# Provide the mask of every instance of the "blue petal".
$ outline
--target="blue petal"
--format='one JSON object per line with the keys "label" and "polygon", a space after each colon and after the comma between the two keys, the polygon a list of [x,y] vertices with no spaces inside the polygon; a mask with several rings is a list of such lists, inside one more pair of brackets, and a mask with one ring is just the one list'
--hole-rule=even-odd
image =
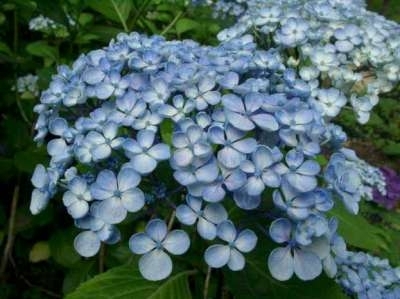
{"label": "blue petal", "polygon": [[225,178],[224,183],[227,189],[230,191],[236,190],[242,187],[247,181],[247,180],[246,176],[244,172],[238,169],[234,171],[229,175],[229,176]]}
{"label": "blue petal", "polygon": [[238,85],[239,79],[239,77],[237,73],[233,72],[227,72],[222,78],[218,80],[219,85],[220,85],[225,88],[230,89],[231,89],[237,85]]}
{"label": "blue petal", "polygon": [[193,225],[196,221],[198,216],[195,214],[191,208],[184,204],[180,205],[179,205],[176,210],[176,216],[180,223],[187,225]]}
{"label": "blue petal", "polygon": [[111,197],[100,202],[99,207],[99,217],[107,223],[112,224],[116,224],[121,222],[125,219],[127,215],[127,211],[120,200],[114,197]]}
{"label": "blue petal", "polygon": [[163,247],[170,253],[175,255],[179,255],[183,254],[189,249],[190,245],[190,240],[186,232],[182,230],[174,230],[170,232],[169,232],[166,237],[162,243]]}
{"label": "blue petal", "polygon": [[134,156],[131,160],[132,164],[132,167],[139,173],[143,175],[149,174],[151,172],[155,169],[157,165],[157,161],[153,158],[147,154],[139,154]]}
{"label": "blue petal", "polygon": [[320,258],[315,254],[309,251],[301,250],[294,249],[294,270],[296,274],[300,279],[305,281],[314,279],[321,274],[322,270],[322,266]]}
{"label": "blue petal", "polygon": [[44,210],[48,203],[50,198],[49,193],[47,192],[42,191],[38,189],[34,189],[32,192],[31,200],[30,205],[30,212],[34,215],[38,214],[39,213],[43,210]]}
{"label": "blue petal", "polygon": [[110,97],[113,93],[115,89],[111,84],[103,83],[101,83],[95,86],[95,93],[98,98],[104,100]]}
{"label": "blue petal", "polygon": [[37,188],[42,188],[46,186],[49,182],[49,178],[47,174],[46,170],[44,166],[40,164],[36,165],[34,172],[31,179],[32,184]]}
{"label": "blue petal", "polygon": [[227,264],[229,260],[230,256],[230,250],[229,246],[222,245],[216,244],[218,245],[212,245],[208,247],[204,254],[204,258],[206,262],[210,267],[215,268],[220,268]]}
{"label": "blue petal", "polygon": [[155,159],[159,161],[169,159],[170,157],[170,149],[168,145],[159,143],[155,145],[149,149],[148,154]]}
{"label": "blue petal", "polygon": [[232,112],[226,109],[225,114],[227,119],[231,125],[240,130],[246,131],[250,131],[254,129],[255,127],[254,123],[246,116],[240,114],[235,112]]}
{"label": "blue petal", "polygon": [[87,214],[89,210],[89,206],[87,202],[83,200],[78,200],[70,205],[67,209],[68,213],[75,219],[81,218]]}
{"label": "blue petal", "polygon": [[201,194],[202,198],[206,201],[211,202],[218,202],[224,199],[226,192],[222,185],[220,181],[217,181],[210,184],[206,185],[203,186],[203,191]]}
{"label": "blue petal", "polygon": [[257,146],[257,141],[253,138],[246,138],[241,140],[240,140],[233,143],[232,146],[234,148],[240,152],[248,154],[254,152]]}
{"label": "blue petal", "polygon": [[74,247],[79,254],[84,257],[91,257],[95,255],[96,255],[100,248],[101,243],[99,239],[95,233],[90,231],[84,231],[77,235],[74,240]]}
{"label": "blue petal", "polygon": [[238,271],[242,270],[245,266],[245,260],[243,254],[242,254],[238,251],[235,249],[231,249],[228,264],[227,264],[231,271]]}
{"label": "blue petal", "polygon": [[232,222],[229,220],[225,220],[218,225],[217,230],[217,234],[219,238],[229,243],[234,241],[236,239],[237,233],[236,229]]}
{"label": "blue petal", "polygon": [[208,163],[200,168],[196,170],[195,174],[198,181],[201,182],[206,183],[210,183],[217,179],[219,173],[217,164],[212,161]]}
{"label": "blue petal", "polygon": [[266,131],[270,131],[271,132],[276,131],[279,129],[279,125],[275,118],[271,115],[262,113],[260,114],[256,114],[251,116],[251,119],[257,126]]}
{"label": "blue petal", "polygon": [[291,252],[290,246],[287,246],[283,248],[282,247],[274,249],[270,254],[268,258],[268,267],[270,271],[272,276],[276,279],[281,281],[285,281],[291,278],[294,272],[294,263],[293,258]]}
{"label": "blue petal", "polygon": [[268,170],[262,174],[262,179],[265,185],[270,187],[275,188],[279,187],[281,182],[281,176],[274,171]]}
{"label": "blue petal", "polygon": [[260,205],[261,201],[261,197],[259,196],[251,196],[246,193],[248,192],[243,191],[243,189],[238,190],[240,191],[235,191],[233,195],[233,198],[237,206],[245,210],[250,210],[255,209]]}
{"label": "blue petal", "polygon": [[167,278],[171,274],[172,270],[172,262],[170,257],[162,250],[157,249],[147,253],[140,258],[139,263],[139,270],[145,279],[152,281],[158,281]]}
{"label": "blue petal", "polygon": [[197,224],[197,230],[200,236],[204,239],[208,240],[212,240],[216,237],[217,233],[217,230],[216,225],[203,218],[199,218],[199,220]]}
{"label": "blue petal", "polygon": [[[114,174],[111,170],[102,170],[98,175],[96,179],[96,183],[97,187],[108,191],[113,192],[118,189],[117,186],[117,182],[116,178]],[[100,199],[104,199],[102,198],[97,198]]]}
{"label": "blue petal", "polygon": [[257,243],[257,237],[255,233],[251,230],[250,229],[246,229],[242,231],[241,231],[238,236],[234,242],[235,247],[242,252],[246,253],[252,251],[255,247]]}
{"label": "blue petal", "polygon": [[138,211],[144,206],[145,202],[145,197],[143,192],[138,188],[134,188],[126,191],[122,193],[121,197],[121,201],[125,209],[130,212],[134,212]]}
{"label": "blue petal", "polygon": [[307,176],[295,173],[289,173],[285,175],[285,177],[289,184],[298,191],[301,192],[307,192],[311,191],[317,187],[317,181],[315,177],[311,176]]}
{"label": "blue petal", "polygon": [[228,215],[223,205],[222,205],[218,203],[210,203],[204,208],[203,215],[204,218],[215,224],[218,224],[223,221],[227,219]]}
{"label": "blue petal", "polygon": [[181,167],[185,167],[189,165],[193,160],[194,157],[192,152],[190,149],[186,148],[180,148],[182,149],[177,149],[173,154],[173,158],[175,163],[179,166]]}
{"label": "blue petal", "polygon": [[146,227],[146,232],[154,241],[158,242],[162,242],[166,236],[167,234],[167,226],[163,220],[158,219],[154,219],[150,221],[149,221]]}
{"label": "blue petal", "polygon": [[248,178],[248,181],[246,185],[246,191],[249,196],[258,196],[264,191],[265,187],[263,180],[259,177],[253,176]]}
{"label": "blue petal", "polygon": [[215,125],[213,125],[208,131],[208,137],[212,143],[217,144],[224,144],[225,142],[225,137],[224,130],[221,126]]}
{"label": "blue petal", "polygon": [[156,243],[146,234],[142,232],[141,233],[137,233],[131,236],[129,240],[129,247],[132,252],[136,254],[144,254],[152,250],[156,247]]}
{"label": "blue petal", "polygon": [[83,81],[89,84],[94,85],[99,83],[105,78],[105,74],[98,68],[88,68],[82,75],[82,77]]}
{"label": "blue petal", "polygon": [[286,163],[292,168],[297,168],[302,164],[304,160],[304,156],[302,152],[295,149],[291,149],[286,155]]}
{"label": "blue petal", "polygon": [[118,182],[118,187],[119,191],[123,192],[136,187],[140,182],[141,178],[139,174],[132,169],[130,168],[123,168],[118,174],[117,180]]}
{"label": "blue petal", "polygon": [[323,260],[323,267],[324,271],[329,278],[333,278],[336,276],[337,272],[337,265],[334,258],[330,255],[328,257]]}
{"label": "blue petal", "polygon": [[291,238],[292,227],[291,223],[288,219],[284,218],[280,218],[275,220],[271,223],[269,230],[269,234],[274,241],[278,243],[288,242]]}
{"label": "blue petal", "polygon": [[96,145],[91,149],[91,153],[94,161],[97,161],[102,160],[110,156],[111,154],[111,147],[107,144],[103,143],[105,144]]}
{"label": "blue petal", "polygon": [[236,95],[232,94],[227,94],[222,97],[222,103],[225,108],[225,110],[227,109],[234,112],[243,113],[245,112],[245,107],[244,107],[242,99]]}
{"label": "blue petal", "polygon": [[147,149],[151,147],[153,145],[155,137],[155,133],[153,131],[149,130],[140,130],[137,134],[137,138],[136,138],[138,142],[142,148]]}
{"label": "blue petal", "polygon": [[234,168],[238,167],[243,160],[245,160],[246,156],[242,153],[238,151],[231,147],[224,147],[218,152],[217,157],[219,162],[224,166],[228,168]]}
{"label": "blue petal", "polygon": [[320,172],[320,168],[319,164],[315,161],[311,160],[308,160],[304,162],[297,170],[298,173],[311,176],[316,175]]}

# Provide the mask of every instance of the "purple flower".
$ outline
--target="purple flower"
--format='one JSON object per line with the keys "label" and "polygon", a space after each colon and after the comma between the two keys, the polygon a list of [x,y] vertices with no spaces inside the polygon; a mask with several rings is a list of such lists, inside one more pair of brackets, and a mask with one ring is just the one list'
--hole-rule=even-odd
{"label": "purple flower", "polygon": [[387,167],[380,168],[382,173],[385,178],[386,184],[386,194],[382,194],[378,189],[373,189],[373,200],[383,206],[389,210],[395,209],[400,201],[400,177],[394,170]]}

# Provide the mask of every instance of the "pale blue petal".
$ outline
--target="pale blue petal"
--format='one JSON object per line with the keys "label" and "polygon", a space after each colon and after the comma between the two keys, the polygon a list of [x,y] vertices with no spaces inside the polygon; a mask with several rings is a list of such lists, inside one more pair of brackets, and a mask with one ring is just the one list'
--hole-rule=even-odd
{"label": "pale blue petal", "polygon": [[49,178],[47,174],[46,170],[44,166],[40,164],[36,165],[34,172],[32,176],[31,181],[34,187],[42,189],[40,188],[42,188],[46,186],[49,182]]}
{"label": "pale blue petal", "polygon": [[187,146],[188,146],[189,142],[185,134],[181,132],[178,132],[173,134],[172,142],[175,147],[179,148],[183,148]]}
{"label": "pale blue petal", "polygon": [[254,152],[257,146],[257,141],[253,138],[246,138],[241,140],[240,140],[233,143],[232,146],[232,147],[240,152],[248,154]]}
{"label": "pale blue petal", "polygon": [[212,183],[207,185],[203,185],[203,190],[201,194],[202,197],[205,201],[215,203],[220,201],[224,199],[226,194],[226,192],[222,185],[221,181],[216,181]]}
{"label": "pale blue petal", "polygon": [[283,281],[289,280],[293,276],[294,270],[294,263],[293,258],[291,252],[290,246],[289,246],[282,248],[282,247],[274,249],[270,254],[268,258],[268,267],[273,277],[278,280]]}
{"label": "pale blue petal", "polygon": [[175,171],[173,175],[176,181],[180,183],[182,185],[187,186],[196,183],[196,178],[191,172],[187,171]]}
{"label": "pale blue petal", "polygon": [[306,246],[305,249],[314,253],[322,260],[328,257],[330,253],[330,241],[327,237],[323,236],[321,237],[315,238],[313,239],[311,244]]}
{"label": "pale blue petal", "polygon": [[218,176],[219,172],[217,164],[213,162],[210,162],[195,171],[195,175],[198,181],[201,182],[206,183],[210,183],[214,181]]}
{"label": "pale blue petal", "polygon": [[49,193],[44,191],[40,191],[39,189],[34,189],[32,192],[31,200],[30,205],[30,212],[34,215],[35,215],[39,213],[46,208],[50,198]]}
{"label": "pale blue petal", "polygon": [[275,220],[271,223],[269,230],[269,234],[274,241],[278,243],[282,243],[287,242],[291,239],[292,226],[290,221],[288,219],[284,218],[280,218]]}
{"label": "pale blue petal", "polygon": [[163,241],[167,234],[167,226],[163,220],[158,219],[154,219],[149,221],[146,227],[146,232],[154,241],[159,242]]}
{"label": "pale blue petal", "polygon": [[82,75],[82,77],[83,81],[91,85],[94,85],[100,83],[105,77],[105,75],[103,71],[102,71],[98,68],[88,68]]}
{"label": "pale blue petal", "polygon": [[116,224],[121,222],[125,219],[127,215],[127,211],[120,200],[114,197],[112,197],[104,200],[100,202],[99,207],[99,217],[107,223],[112,224]]}
{"label": "pale blue petal", "polygon": [[174,230],[170,232],[169,232],[166,237],[162,243],[163,247],[170,253],[175,255],[179,255],[183,254],[189,249],[190,245],[190,241],[189,237],[185,231],[181,230]]}
{"label": "pale blue petal", "polygon": [[298,112],[296,112],[294,119],[297,125],[298,124],[306,124],[312,121],[313,119],[313,114],[312,110],[302,110]]}
{"label": "pale blue petal", "polygon": [[211,142],[215,144],[224,144],[225,142],[225,135],[224,130],[221,126],[213,125],[208,131],[208,137]]}
{"label": "pale blue petal", "polygon": [[195,144],[194,143],[193,150],[194,155],[201,158],[201,157],[205,157],[211,153],[212,149],[209,143],[200,142]]}
{"label": "pale blue petal", "polygon": [[236,239],[237,233],[236,229],[232,222],[229,220],[225,220],[218,225],[217,230],[217,234],[219,238],[229,243],[234,241]]}
{"label": "pale blue petal", "polygon": [[70,215],[75,219],[81,218],[87,214],[89,210],[89,206],[87,202],[82,200],[78,200],[67,207],[67,210]]}
{"label": "pale blue petal", "polygon": [[170,157],[170,149],[168,145],[159,143],[155,145],[148,150],[148,155],[159,161],[169,159]]}
{"label": "pale blue petal", "polygon": [[99,145],[94,145],[91,149],[91,153],[94,161],[98,161],[106,158],[110,156],[112,151],[110,146],[107,144],[101,144]]}
{"label": "pale blue petal", "polygon": [[264,191],[265,187],[263,180],[262,181],[261,177],[252,176],[251,178],[250,176],[246,185],[246,191],[249,196],[258,196]]}
{"label": "pale blue petal", "polygon": [[252,251],[255,247],[257,243],[257,237],[255,233],[251,230],[250,229],[246,229],[242,231],[241,231],[238,236],[234,242],[235,247],[242,252],[246,253]]}
{"label": "pale blue petal", "polygon": [[298,191],[301,192],[306,192],[311,191],[317,187],[317,181],[315,177],[311,176],[307,176],[295,173],[289,173],[285,175],[285,176],[289,184]]}
{"label": "pale blue petal", "polygon": [[245,97],[244,103],[246,108],[246,110],[248,113],[252,113],[259,109],[261,106],[263,101],[261,96],[257,93],[254,92],[247,94]]}
{"label": "pale blue petal", "polygon": [[259,196],[251,196],[246,193],[248,192],[243,191],[243,189],[238,190],[240,191],[235,191],[233,195],[233,198],[237,206],[245,210],[250,210],[255,209],[260,205],[261,201],[261,197]]}
{"label": "pale blue petal", "polygon": [[153,171],[156,167],[157,165],[157,161],[153,158],[147,154],[139,154],[134,156],[131,160],[132,163],[132,167],[140,174],[144,175],[148,174]]}
{"label": "pale blue petal", "polygon": [[202,128],[196,125],[192,125],[187,128],[186,133],[187,137],[192,144],[194,144],[198,142],[200,140],[204,133]]}
{"label": "pale blue petal", "polygon": [[140,145],[136,140],[132,139],[129,138],[124,141],[123,146],[124,150],[128,153],[128,158],[129,156],[129,154],[139,154],[143,152],[143,150]]}
{"label": "pale blue petal", "polygon": [[118,182],[118,187],[119,191],[123,192],[130,189],[134,188],[140,183],[141,177],[137,172],[130,168],[123,168],[118,174],[117,180]]}
{"label": "pale blue petal", "polygon": [[227,264],[231,271],[238,271],[242,270],[245,266],[245,260],[243,254],[242,254],[238,251],[235,249],[231,249],[228,264]]}
{"label": "pale blue petal", "polygon": [[196,213],[201,211],[201,208],[203,203],[202,199],[192,196],[188,195],[187,197],[186,195],[186,201],[191,209],[196,212]]}
{"label": "pale blue petal", "polygon": [[225,113],[227,119],[231,125],[240,130],[246,131],[250,131],[254,129],[255,127],[254,123],[247,117],[235,112],[232,112],[228,110]]}
{"label": "pale blue petal", "polygon": [[246,156],[242,153],[229,146],[223,148],[218,152],[217,157],[219,162],[224,166],[228,168],[234,168],[238,167],[243,160],[245,160]]}
{"label": "pale blue petal", "polygon": [[198,216],[195,214],[191,208],[184,204],[183,205],[179,205],[176,209],[176,216],[180,223],[187,225],[193,225],[196,221]]}
{"label": "pale blue petal", "polygon": [[242,171],[238,169],[234,171],[231,174],[225,178],[224,183],[227,189],[230,191],[236,190],[240,188],[247,182],[247,178],[245,173]]}
{"label": "pale blue petal", "polygon": [[98,98],[104,100],[110,97],[113,93],[115,89],[112,84],[102,83],[95,86],[95,93]]}
{"label": "pale blue petal", "polygon": [[244,107],[242,99],[236,95],[232,94],[229,94],[222,96],[222,103],[225,108],[225,110],[227,109],[234,112],[243,113],[245,112],[245,107]]}
{"label": "pale blue petal", "polygon": [[281,178],[281,176],[274,171],[268,170],[266,171],[264,171],[262,175],[262,179],[265,185],[274,188],[276,188],[280,186]]}
{"label": "pale blue petal", "polygon": [[121,238],[121,234],[119,230],[113,225],[112,225],[110,234],[107,239],[101,240],[107,244],[111,245],[120,242]]}
{"label": "pale blue petal", "polygon": [[161,250],[156,249],[152,251],[147,253],[140,258],[139,263],[139,270],[145,279],[152,281],[158,281],[167,278],[171,274],[172,270],[172,263],[171,259],[165,252]]}
{"label": "pale blue petal", "polygon": [[146,234],[142,232],[134,234],[130,237],[129,242],[129,247],[132,252],[136,254],[144,254],[152,250],[156,247],[156,243]]}
{"label": "pale blue petal", "polygon": [[180,148],[182,149],[177,149],[173,154],[173,158],[175,163],[179,166],[181,167],[185,167],[189,165],[193,160],[194,157],[192,151],[188,148]]}
{"label": "pale blue petal", "polygon": [[231,89],[237,85],[238,85],[239,80],[239,76],[237,73],[233,72],[228,72],[220,79],[219,79],[218,83],[223,87],[229,89]]}
{"label": "pale blue petal", "polygon": [[101,243],[99,239],[95,233],[90,231],[84,231],[77,235],[74,240],[74,247],[79,254],[84,257],[91,257],[95,255],[96,255],[100,248]]}
{"label": "pale blue petal", "polygon": [[68,184],[68,189],[74,193],[75,194],[79,195],[84,193],[87,189],[87,185],[86,181],[82,178],[78,177],[74,177]]}
{"label": "pale blue petal", "polygon": [[110,170],[102,170],[98,175],[96,179],[96,185],[98,185],[101,189],[108,190],[112,192],[113,192],[118,189],[117,184],[117,180],[114,173]]}
{"label": "pale blue petal", "polygon": [[79,200],[78,199],[76,195],[70,191],[66,191],[63,195],[62,201],[63,199],[63,204],[67,207]]}
{"label": "pale blue petal", "polygon": [[145,197],[143,192],[138,188],[133,188],[123,192],[121,196],[121,201],[125,209],[130,212],[135,212],[140,210],[144,206],[145,202]]}
{"label": "pale blue petal", "polygon": [[329,278],[333,278],[336,276],[337,272],[337,265],[334,258],[330,255],[328,257],[323,260],[323,267],[324,271]]}
{"label": "pale blue petal", "polygon": [[205,101],[211,105],[215,105],[219,103],[221,98],[221,94],[217,91],[209,91],[202,95],[202,97]]}
{"label": "pale blue petal", "polygon": [[105,124],[103,128],[103,134],[105,138],[110,140],[115,138],[117,134],[119,127],[116,123],[112,122],[109,122]]}
{"label": "pale blue petal", "polygon": [[287,164],[292,168],[297,168],[302,164],[304,160],[304,156],[302,152],[295,149],[291,149],[286,155],[285,159]]}
{"label": "pale blue petal", "polygon": [[215,268],[220,268],[227,264],[229,260],[230,256],[230,250],[229,246],[221,245],[216,244],[218,245],[212,245],[208,247],[204,254],[204,258],[206,262],[210,267]]}
{"label": "pale blue petal", "polygon": [[312,280],[321,274],[322,270],[322,266],[320,258],[315,254],[309,251],[301,250],[294,249],[294,270],[298,278],[305,281]]}
{"label": "pale blue petal", "polygon": [[147,149],[151,147],[153,145],[155,137],[155,133],[153,131],[149,130],[140,130],[137,134],[137,138],[136,138],[141,147]]}
{"label": "pale blue petal", "polygon": [[257,126],[266,131],[272,131],[270,132],[276,131],[279,129],[279,125],[275,118],[271,115],[267,114],[256,114],[251,116],[251,119]]}
{"label": "pale blue petal", "polygon": [[228,215],[223,205],[222,205],[218,203],[210,203],[204,208],[203,215],[204,218],[215,224],[218,224],[223,221],[227,219]]}
{"label": "pale blue petal", "polygon": [[310,215],[311,211],[310,209],[306,208],[301,208],[289,207],[287,210],[288,217],[297,220],[305,220]]}
{"label": "pale blue petal", "polygon": [[214,240],[217,234],[217,230],[216,225],[203,218],[199,218],[199,220],[197,224],[197,230],[199,234],[202,238],[208,240]]}
{"label": "pale blue petal", "polygon": [[315,161],[311,160],[308,160],[304,162],[297,170],[298,173],[311,176],[316,175],[320,172],[320,168],[319,164]]}

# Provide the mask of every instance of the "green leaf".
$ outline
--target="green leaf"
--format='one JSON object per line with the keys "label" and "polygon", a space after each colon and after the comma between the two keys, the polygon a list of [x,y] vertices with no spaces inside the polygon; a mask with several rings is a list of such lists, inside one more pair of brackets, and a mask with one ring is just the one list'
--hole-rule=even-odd
{"label": "green leaf", "polygon": [[179,19],[176,24],[176,32],[179,34],[193,30],[200,26],[201,25],[197,22],[191,19],[185,18],[181,18],[183,19]]}
{"label": "green leaf", "polygon": [[9,49],[8,45],[3,42],[0,42],[0,52],[9,55],[7,56],[12,56],[12,52],[10,48]]}
{"label": "green leaf", "polygon": [[381,229],[371,224],[360,214],[355,215],[351,214],[346,210],[342,204],[336,201],[335,206],[329,213],[334,216],[339,220],[339,226],[338,231],[341,236],[346,240],[346,243],[356,247],[372,251],[376,251],[382,248],[386,248],[387,246],[385,236],[385,232]]}
{"label": "green leaf", "polygon": [[123,26],[126,31],[126,21],[132,9],[133,5],[132,0],[105,0],[101,1],[95,0],[86,0],[87,5],[96,11],[100,13],[109,19],[116,22],[120,22]]}
{"label": "green leaf", "polygon": [[39,41],[28,44],[26,47],[27,52],[35,56],[52,59],[53,61],[57,60],[57,49],[54,47],[50,46],[47,42],[43,41]]}
{"label": "green leaf", "polygon": [[63,282],[62,290],[64,294],[70,293],[76,289],[79,285],[86,281],[90,279],[95,275],[94,271],[95,269],[95,265],[94,261],[83,261],[79,263],[78,264],[78,265],[68,271],[65,276]]}
{"label": "green leaf", "polygon": [[166,119],[161,123],[160,127],[160,131],[161,137],[163,142],[169,145],[173,144],[172,143],[172,137],[174,124],[172,120],[168,119]]}
{"label": "green leaf", "polygon": [[192,298],[188,283],[188,277],[192,271],[180,272],[171,276],[165,280],[158,282],[146,281],[141,275],[138,270],[136,265],[125,265],[111,269],[104,273],[96,276],[92,279],[84,283],[74,292],[66,296],[66,299],[126,299],[130,298],[139,299],[188,299]]}
{"label": "green leaf", "polygon": [[388,155],[393,156],[399,156],[400,154],[400,143],[391,143],[383,148],[383,152]]}
{"label": "green leaf", "polygon": [[246,256],[246,267],[240,272],[224,271],[224,275],[227,286],[236,299],[258,299],[262,298],[275,299],[322,299],[343,299],[348,298],[334,280],[329,278],[324,275],[312,281],[307,282],[292,278],[291,280],[283,282],[274,279],[269,273],[267,266],[267,252],[264,245],[259,243],[257,249],[250,254]]}
{"label": "green leaf", "polygon": [[52,258],[59,264],[66,267],[73,267],[80,259],[80,257],[75,250],[73,246],[73,242],[76,235],[77,234],[75,229],[70,229],[66,230],[62,230],[58,231],[51,237],[49,242],[51,254]]}
{"label": "green leaf", "polygon": [[46,260],[50,257],[50,250],[48,242],[42,241],[35,243],[29,253],[29,261],[34,263]]}

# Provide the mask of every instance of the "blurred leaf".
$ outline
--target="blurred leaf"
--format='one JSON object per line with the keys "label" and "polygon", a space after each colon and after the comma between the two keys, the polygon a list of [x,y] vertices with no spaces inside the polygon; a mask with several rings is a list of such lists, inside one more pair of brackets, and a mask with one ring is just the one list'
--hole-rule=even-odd
{"label": "blurred leaf", "polygon": [[173,144],[172,143],[172,137],[174,124],[172,120],[168,119],[166,119],[161,123],[160,127],[160,131],[161,137],[163,142],[169,145]]}
{"label": "blurred leaf", "polygon": [[27,149],[22,151],[17,152],[14,156],[14,163],[17,169],[23,172],[25,172],[31,174],[36,166],[36,165],[41,163],[42,165],[48,158],[44,148],[31,147]]}
{"label": "blurred leaf", "polygon": [[355,215],[351,214],[346,210],[342,204],[336,201],[333,209],[329,212],[331,216],[335,216],[339,221],[339,226],[338,231],[341,236],[346,240],[346,243],[359,248],[372,251],[376,251],[382,248],[387,248],[386,241],[389,241],[385,237],[385,232],[381,229],[371,224],[360,214]]}
{"label": "blurred leaf", "polygon": [[111,269],[104,273],[96,276],[92,279],[84,283],[75,291],[67,296],[66,299],[120,299],[124,298],[145,299],[188,299],[192,298],[188,284],[188,277],[191,272],[182,272],[172,275],[168,278],[158,282],[154,282],[146,280],[142,277],[136,265],[125,265]]}
{"label": "blurred leaf", "polygon": [[52,258],[59,264],[65,267],[73,267],[81,258],[75,250],[73,246],[73,242],[76,235],[77,234],[75,229],[70,229],[66,230],[60,230],[53,234],[49,241],[50,249]]}
{"label": "blurred leaf", "polygon": [[49,58],[55,61],[57,58],[57,51],[55,47],[48,45],[48,43],[44,41],[36,41],[38,42],[33,42],[27,45],[26,48],[27,52],[35,56],[37,56],[45,58]]}
{"label": "blurred leaf", "polygon": [[14,161],[11,159],[5,158],[1,158],[0,156],[0,178],[3,179],[7,179],[13,176],[16,172],[14,166]]}
{"label": "blurred leaf", "polygon": [[91,34],[98,36],[98,40],[105,41],[103,42],[108,42],[118,34],[121,32],[121,29],[110,26],[102,26],[98,25],[100,26],[91,26],[89,27],[91,28],[87,29],[90,33]]}
{"label": "blurred leaf", "polygon": [[94,17],[93,18],[93,14],[87,13],[82,13],[79,15],[78,22],[79,24],[83,26],[84,26],[92,21]]}
{"label": "blurred leaf", "polygon": [[392,143],[384,147],[383,148],[383,152],[388,155],[392,156],[396,156],[400,155],[400,143]]}
{"label": "blurred leaf", "polygon": [[82,261],[75,267],[70,269],[66,274],[64,278],[63,283],[62,290],[64,294],[70,293],[76,289],[79,285],[93,277],[95,274],[95,265],[94,261]]}
{"label": "blurred leaf", "polygon": [[6,54],[10,56],[12,56],[12,52],[10,48],[9,49],[8,45],[3,42],[0,42],[0,52]]}
{"label": "blurred leaf", "polygon": [[48,242],[42,241],[35,243],[29,253],[29,261],[35,263],[46,260],[50,257],[50,250]]}
{"label": "blurred leaf", "polygon": [[181,34],[195,29],[201,25],[197,22],[191,19],[185,18],[181,18],[183,19],[179,19],[176,24],[176,30],[178,34]]}
{"label": "blurred leaf", "polygon": [[86,0],[86,4],[94,10],[100,13],[110,20],[117,22],[126,22],[127,19],[133,6],[132,0],[105,0],[101,1],[95,0]]}

